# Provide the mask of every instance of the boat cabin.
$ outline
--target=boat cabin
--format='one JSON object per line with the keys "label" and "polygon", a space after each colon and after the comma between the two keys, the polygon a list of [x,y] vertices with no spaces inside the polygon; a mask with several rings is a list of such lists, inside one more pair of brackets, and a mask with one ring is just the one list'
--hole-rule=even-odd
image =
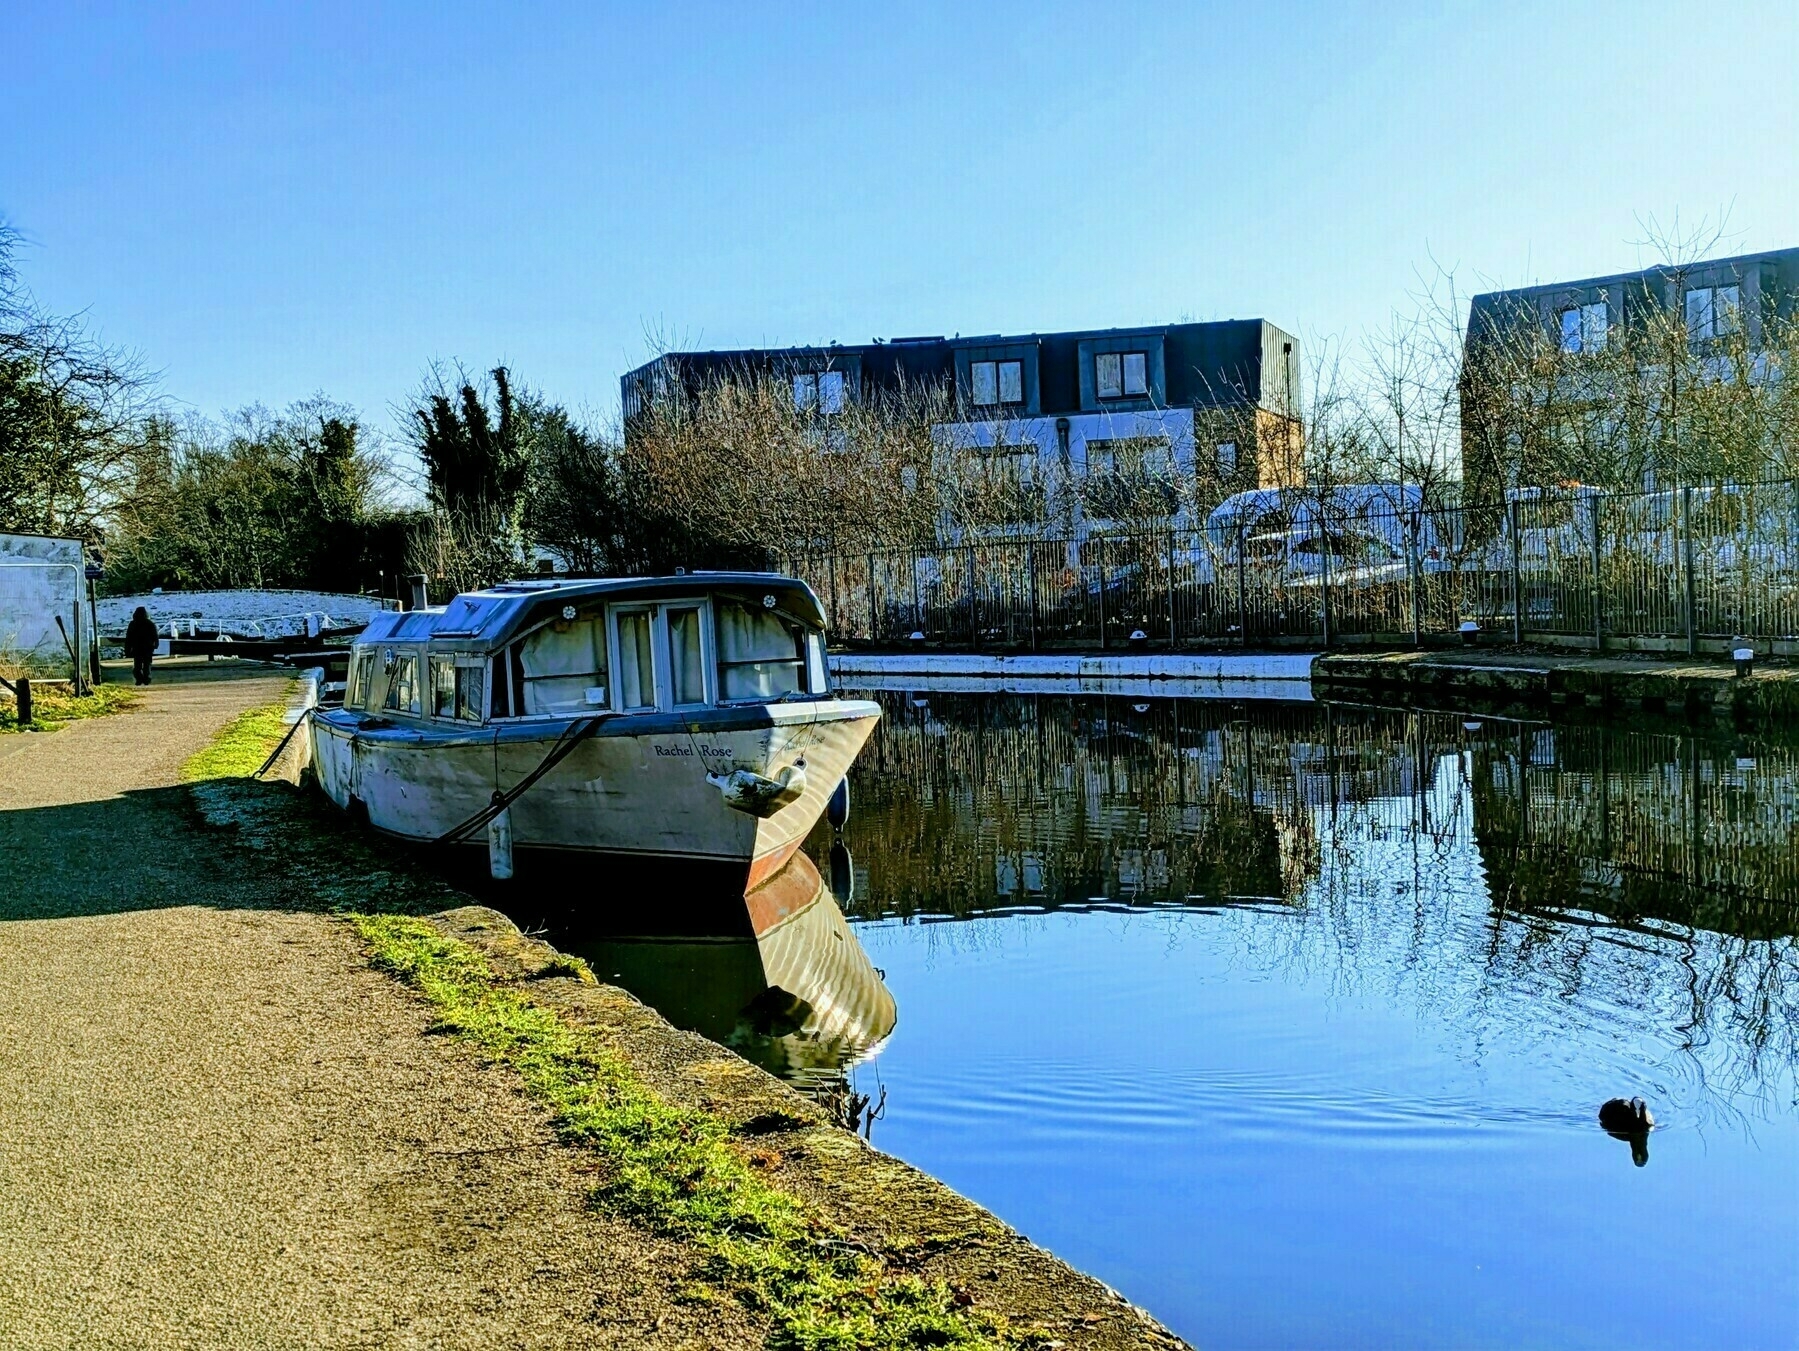
{"label": "boat cabin", "polygon": [[344,708],[376,714],[473,724],[513,719],[580,716],[596,712],[667,713],[828,695],[822,608],[810,588],[793,578],[758,573],[694,573],[676,577],[512,582],[457,596],[446,608],[377,614],[352,648]]}

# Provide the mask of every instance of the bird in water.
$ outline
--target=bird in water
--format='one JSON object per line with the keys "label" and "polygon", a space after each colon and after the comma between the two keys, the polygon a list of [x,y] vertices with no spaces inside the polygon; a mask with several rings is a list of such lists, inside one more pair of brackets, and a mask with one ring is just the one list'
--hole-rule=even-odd
{"label": "bird in water", "polygon": [[1642,1097],[1627,1099],[1619,1098],[1610,1099],[1600,1106],[1598,1115],[1599,1123],[1608,1134],[1631,1144],[1633,1162],[1640,1167],[1646,1165],[1648,1158],[1647,1137],[1656,1122]]}

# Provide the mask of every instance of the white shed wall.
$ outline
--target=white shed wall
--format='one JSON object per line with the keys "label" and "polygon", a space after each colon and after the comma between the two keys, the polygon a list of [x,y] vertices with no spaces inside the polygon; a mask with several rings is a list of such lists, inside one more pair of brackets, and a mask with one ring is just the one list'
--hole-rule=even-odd
{"label": "white shed wall", "polygon": [[[73,675],[69,644],[83,654],[90,639],[90,624],[85,612],[85,558],[81,541],[34,535],[0,534],[0,660],[18,664],[31,674],[68,678]],[[55,623],[59,616],[67,633],[67,642]]]}

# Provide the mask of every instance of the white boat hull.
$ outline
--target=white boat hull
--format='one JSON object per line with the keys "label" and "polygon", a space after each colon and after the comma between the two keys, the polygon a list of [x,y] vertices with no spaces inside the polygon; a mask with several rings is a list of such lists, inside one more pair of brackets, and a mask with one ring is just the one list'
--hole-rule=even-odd
{"label": "white boat hull", "polygon": [[[773,874],[804,840],[880,718],[879,706],[866,701],[822,700],[674,715],[610,718],[508,808],[514,848],[659,857],[741,865],[749,888]],[[314,768],[324,792],[341,807],[365,813],[374,828],[411,841],[435,841],[487,808],[496,790],[509,791],[537,768],[573,718],[526,719],[508,725],[460,728],[391,720],[340,710],[317,715],[312,724]],[[797,765],[804,772],[804,791],[764,816],[729,805],[719,782],[740,769],[774,780]]]}

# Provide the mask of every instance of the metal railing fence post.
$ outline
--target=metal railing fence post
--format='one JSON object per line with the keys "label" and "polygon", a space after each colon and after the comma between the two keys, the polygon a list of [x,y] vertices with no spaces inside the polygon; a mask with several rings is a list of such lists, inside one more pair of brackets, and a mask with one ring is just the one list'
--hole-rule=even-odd
{"label": "metal railing fence post", "polygon": [[1039,594],[1036,553],[1037,543],[1033,541],[1026,546],[1026,563],[1027,567],[1030,615],[1030,647],[1033,652],[1038,651],[1038,614]]}
{"label": "metal railing fence post", "polygon": [[1322,561],[1321,582],[1321,616],[1322,646],[1328,650],[1332,644],[1331,607],[1331,549],[1332,545],[1328,515],[1321,509],[1320,516],[1322,543],[1323,547],[1320,556]]}
{"label": "metal railing fence post", "polygon": [[910,560],[912,588],[914,607],[915,631],[922,633],[924,629],[921,594],[919,580],[920,552],[916,547],[910,551]]}
{"label": "metal railing fence post", "polygon": [[1175,567],[1175,533],[1172,527],[1169,532],[1166,576],[1168,635],[1168,642],[1171,650],[1176,646],[1176,616],[1174,571]]}
{"label": "metal railing fence post", "polygon": [[1523,626],[1521,579],[1521,545],[1519,535],[1519,503],[1516,498],[1508,499],[1507,512],[1511,550],[1511,599],[1513,638],[1515,643],[1522,644]]}
{"label": "metal railing fence post", "polygon": [[1697,641],[1694,593],[1694,574],[1691,521],[1692,503],[1692,491],[1689,485],[1681,490],[1681,535],[1683,586],[1683,615],[1687,655],[1697,654]]}
{"label": "metal railing fence post", "polygon": [[1422,647],[1422,625],[1420,611],[1420,561],[1418,543],[1421,522],[1419,512],[1415,510],[1411,514],[1407,540],[1408,585],[1413,648]]}
{"label": "metal railing fence post", "polygon": [[1592,525],[1593,539],[1591,553],[1591,563],[1593,576],[1591,598],[1596,652],[1602,654],[1604,650],[1604,597],[1602,573],[1603,561],[1603,506],[1605,498],[1603,494],[1595,494],[1592,499]]}
{"label": "metal railing fence post", "polygon": [[1101,535],[1094,540],[1098,556],[1099,582],[1098,604],[1099,616],[1099,632],[1100,646],[1103,652],[1107,645],[1107,632],[1106,598],[1107,576],[1105,539]]}
{"label": "metal railing fence post", "polygon": [[827,554],[828,584],[829,597],[828,612],[831,629],[841,635],[841,626],[839,622],[839,611],[837,591],[836,553]]}
{"label": "metal railing fence post", "polygon": [[880,636],[877,615],[875,576],[875,555],[871,551],[867,556],[867,588],[869,607],[869,636],[871,642],[878,642]]}
{"label": "metal railing fence post", "polygon": [[970,544],[967,548],[967,594],[971,643],[973,648],[978,650],[980,643],[980,633],[977,612],[977,599],[975,573],[976,569],[975,548]]}
{"label": "metal railing fence post", "polygon": [[1246,535],[1246,525],[1240,516],[1237,529],[1236,570],[1238,626],[1240,642],[1245,648],[1248,644],[1246,594],[1246,564],[1245,557]]}

